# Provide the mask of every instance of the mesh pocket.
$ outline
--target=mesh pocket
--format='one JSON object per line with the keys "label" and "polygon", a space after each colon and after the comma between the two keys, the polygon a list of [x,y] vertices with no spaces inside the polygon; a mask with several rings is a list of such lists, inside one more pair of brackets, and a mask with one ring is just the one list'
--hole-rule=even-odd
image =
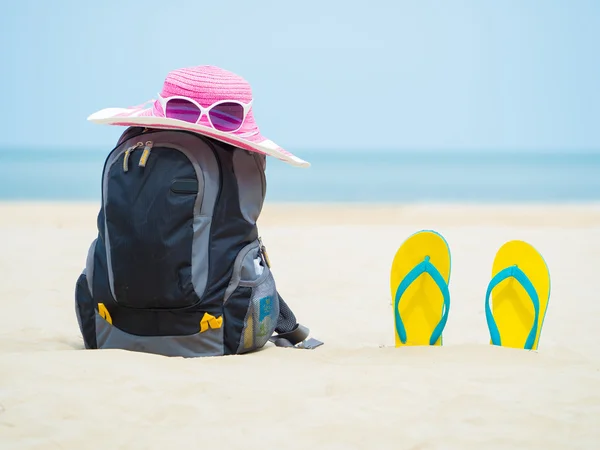
{"label": "mesh pocket", "polygon": [[224,338],[225,354],[233,354],[246,353],[263,347],[274,332],[280,311],[279,299],[274,278],[260,251],[260,242],[256,239],[241,250],[235,260],[231,281],[224,295]]}
{"label": "mesh pocket", "polygon": [[[273,276],[269,269],[265,268],[260,280],[252,286],[246,286],[251,288],[251,294],[240,342],[238,353],[242,353],[263,347],[272,335],[276,327],[279,314],[279,301]],[[240,286],[247,285],[242,282]]]}

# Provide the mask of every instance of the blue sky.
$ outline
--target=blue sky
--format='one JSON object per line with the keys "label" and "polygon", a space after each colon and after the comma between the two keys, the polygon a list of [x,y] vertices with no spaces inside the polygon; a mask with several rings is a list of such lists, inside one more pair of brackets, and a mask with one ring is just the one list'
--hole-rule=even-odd
{"label": "blue sky", "polygon": [[85,117],[103,107],[136,105],[156,95],[168,71],[181,67],[204,64],[216,64],[244,76],[253,85],[255,115],[262,132],[289,150],[320,148],[599,150],[600,144],[600,4],[599,0],[494,1],[485,0],[343,1],[206,1],[104,0],[100,2],[56,0],[17,0],[4,5],[0,23],[0,44],[2,95],[0,147],[33,146],[88,148],[111,147],[122,129],[88,123]]}

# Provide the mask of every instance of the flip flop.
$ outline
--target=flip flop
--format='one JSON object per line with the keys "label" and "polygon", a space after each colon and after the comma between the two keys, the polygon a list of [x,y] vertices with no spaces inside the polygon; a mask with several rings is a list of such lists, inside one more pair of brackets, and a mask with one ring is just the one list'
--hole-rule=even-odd
{"label": "flip flop", "polygon": [[537,350],[540,336],[550,296],[550,276],[548,268],[543,258],[534,247],[524,241],[514,240],[506,243],[498,250],[493,263],[492,278],[487,288],[485,306],[486,318],[490,336],[490,344],[500,346],[530,350]]}
{"label": "flip flop", "polygon": [[448,316],[450,305],[450,297],[448,287],[451,263],[449,246],[443,237],[435,231],[423,230],[412,235],[403,243],[396,253],[392,264],[390,280],[391,296],[393,300],[395,331],[395,346],[442,345],[442,335]]}

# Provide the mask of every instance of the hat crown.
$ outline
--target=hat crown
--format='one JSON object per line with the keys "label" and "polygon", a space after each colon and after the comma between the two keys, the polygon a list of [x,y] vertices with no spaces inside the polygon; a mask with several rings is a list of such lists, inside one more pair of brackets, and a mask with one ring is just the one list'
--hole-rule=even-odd
{"label": "hat crown", "polygon": [[170,72],[165,79],[162,91],[160,95],[164,98],[175,96],[183,96],[195,100],[205,108],[216,102],[224,100],[236,100],[245,103],[252,101],[252,90],[250,84],[239,75],[215,66],[205,65],[178,69]]}

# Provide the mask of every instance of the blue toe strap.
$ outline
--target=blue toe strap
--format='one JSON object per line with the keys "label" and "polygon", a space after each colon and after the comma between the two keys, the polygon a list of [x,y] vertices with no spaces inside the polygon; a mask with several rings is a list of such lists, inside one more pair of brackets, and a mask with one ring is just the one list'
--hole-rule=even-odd
{"label": "blue toe strap", "polygon": [[399,302],[402,296],[411,284],[422,274],[428,273],[437,285],[442,293],[444,302],[444,309],[441,320],[435,328],[430,338],[430,345],[434,345],[440,337],[443,331],[447,321],[450,305],[450,297],[447,283],[434,265],[430,263],[430,259],[427,255],[424,260],[413,268],[404,278],[398,287],[396,292],[394,306],[396,329],[399,337],[402,343],[406,345],[407,339],[406,331],[399,312]]}
{"label": "blue toe strap", "polygon": [[492,290],[501,282],[509,278],[514,278],[521,284],[531,299],[534,307],[534,322],[525,343],[524,349],[531,350],[533,347],[537,333],[539,313],[539,299],[536,291],[533,285],[526,275],[521,269],[515,265],[505,268],[493,277],[489,284],[486,294],[485,311],[492,344],[500,346],[501,342],[500,334],[491,310],[490,303],[490,298]]}

